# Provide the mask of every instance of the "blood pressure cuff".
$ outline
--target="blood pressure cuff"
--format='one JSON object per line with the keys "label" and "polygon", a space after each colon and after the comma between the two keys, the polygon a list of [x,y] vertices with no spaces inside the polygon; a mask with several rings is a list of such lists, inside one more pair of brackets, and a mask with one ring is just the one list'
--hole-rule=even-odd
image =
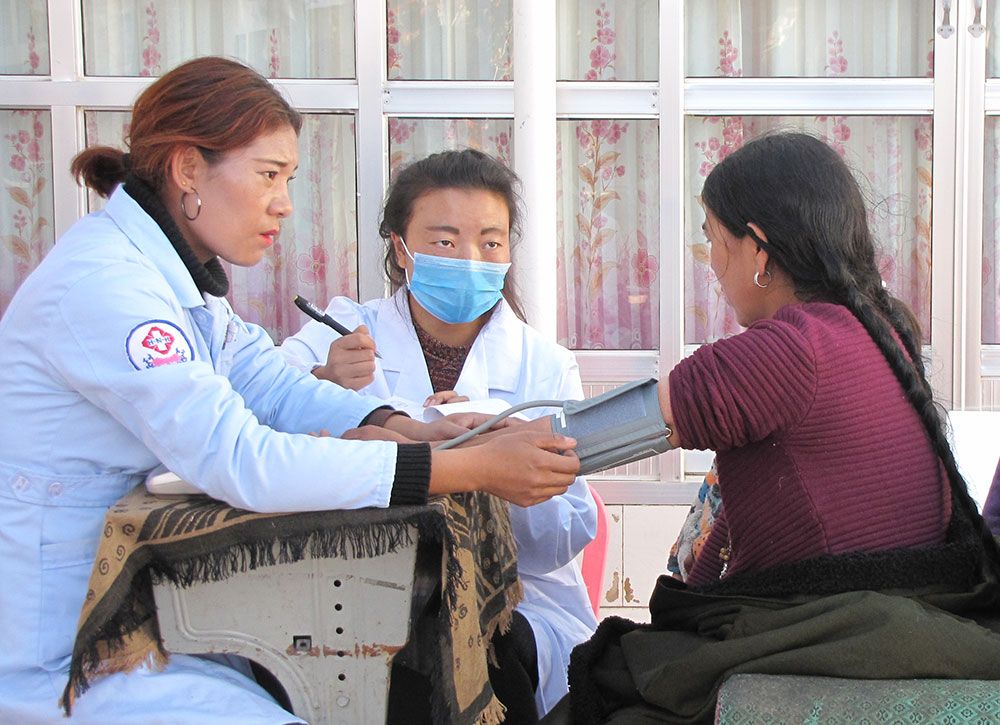
{"label": "blood pressure cuff", "polygon": [[657,379],[650,378],[631,382],[592,398],[580,401],[566,401],[561,412],[552,417],[553,432],[572,437],[577,440],[576,452],[581,462],[579,474],[583,475],[625,464],[664,452],[672,447],[667,439],[673,432],[663,419],[657,392]]}

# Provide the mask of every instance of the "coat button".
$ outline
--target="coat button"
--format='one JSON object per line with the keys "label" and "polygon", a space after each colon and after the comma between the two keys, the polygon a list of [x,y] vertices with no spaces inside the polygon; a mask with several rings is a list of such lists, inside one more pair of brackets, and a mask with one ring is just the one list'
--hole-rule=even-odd
{"label": "coat button", "polygon": [[24,476],[18,475],[13,482],[13,488],[18,491],[23,491],[27,489],[29,485],[28,479]]}
{"label": "coat button", "polygon": [[58,497],[63,493],[64,487],[62,483],[58,482],[54,482],[49,485],[48,490],[49,495],[53,497]]}

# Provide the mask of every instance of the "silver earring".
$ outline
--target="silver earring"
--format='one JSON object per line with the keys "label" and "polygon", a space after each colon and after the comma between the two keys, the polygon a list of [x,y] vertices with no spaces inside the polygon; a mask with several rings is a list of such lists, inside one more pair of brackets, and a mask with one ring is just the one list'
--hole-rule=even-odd
{"label": "silver earring", "polygon": [[760,289],[766,289],[770,284],[772,280],[772,276],[769,270],[765,269],[764,273],[767,277],[766,283],[761,284],[760,277],[760,272],[755,272],[753,279],[753,283]]}
{"label": "silver earring", "polygon": [[[193,221],[197,219],[200,214],[202,206],[202,201],[196,190],[190,191],[192,192],[184,191],[180,199],[180,206],[183,214],[189,221]],[[194,194],[196,202],[196,211],[193,216],[188,214],[186,207],[185,200],[188,194]]]}

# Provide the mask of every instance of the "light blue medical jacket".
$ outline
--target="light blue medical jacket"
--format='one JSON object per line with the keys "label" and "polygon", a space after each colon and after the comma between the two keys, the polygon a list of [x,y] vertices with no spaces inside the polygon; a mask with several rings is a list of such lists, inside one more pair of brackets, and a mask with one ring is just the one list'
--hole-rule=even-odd
{"label": "light blue medical jacket", "polygon": [[[234,506],[259,511],[299,511],[388,505],[395,470],[396,444],[310,437],[307,433],[325,428],[335,436],[354,426],[383,402],[318,380],[287,365],[265,331],[236,317],[225,300],[200,294],[186,268],[157,224],[119,187],[103,211],[84,218],[70,229],[20,288],[0,322],[0,702],[0,722],[48,721],[63,686],[74,635],[106,509],[161,463],[209,494]],[[227,674],[197,663],[169,688],[167,675],[152,674],[129,696],[124,689],[80,697],[80,704],[131,700],[133,722],[143,722],[142,701],[156,702],[165,723],[186,721],[179,711],[200,700],[228,709],[233,722],[271,722],[271,716],[258,717],[238,703],[254,699],[238,686],[225,696]],[[94,719],[116,722],[115,714],[105,710]]]}

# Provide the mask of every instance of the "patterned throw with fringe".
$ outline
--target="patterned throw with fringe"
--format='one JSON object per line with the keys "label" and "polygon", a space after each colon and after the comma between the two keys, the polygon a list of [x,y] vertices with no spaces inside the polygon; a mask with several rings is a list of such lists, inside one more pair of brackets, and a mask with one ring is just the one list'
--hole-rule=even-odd
{"label": "patterned throw with fringe", "polygon": [[413,544],[411,530],[442,546],[441,580],[442,604],[438,617],[430,622],[440,656],[433,658],[439,671],[429,673],[434,684],[432,703],[435,721],[492,725],[503,720],[503,708],[490,687],[486,665],[493,633],[509,629],[513,610],[522,597],[507,503],[488,494],[468,493],[431,499],[427,505],[363,510],[261,514],[233,508],[207,496],[157,498],[140,485],[109,509],[77,629],[68,682],[61,701],[67,713],[96,676],[133,669],[145,663],[161,668],[169,658],[160,639],[152,590],[153,581],[167,580],[183,587],[195,582],[218,581],[257,567],[301,560],[304,556],[352,558],[377,556]]}

